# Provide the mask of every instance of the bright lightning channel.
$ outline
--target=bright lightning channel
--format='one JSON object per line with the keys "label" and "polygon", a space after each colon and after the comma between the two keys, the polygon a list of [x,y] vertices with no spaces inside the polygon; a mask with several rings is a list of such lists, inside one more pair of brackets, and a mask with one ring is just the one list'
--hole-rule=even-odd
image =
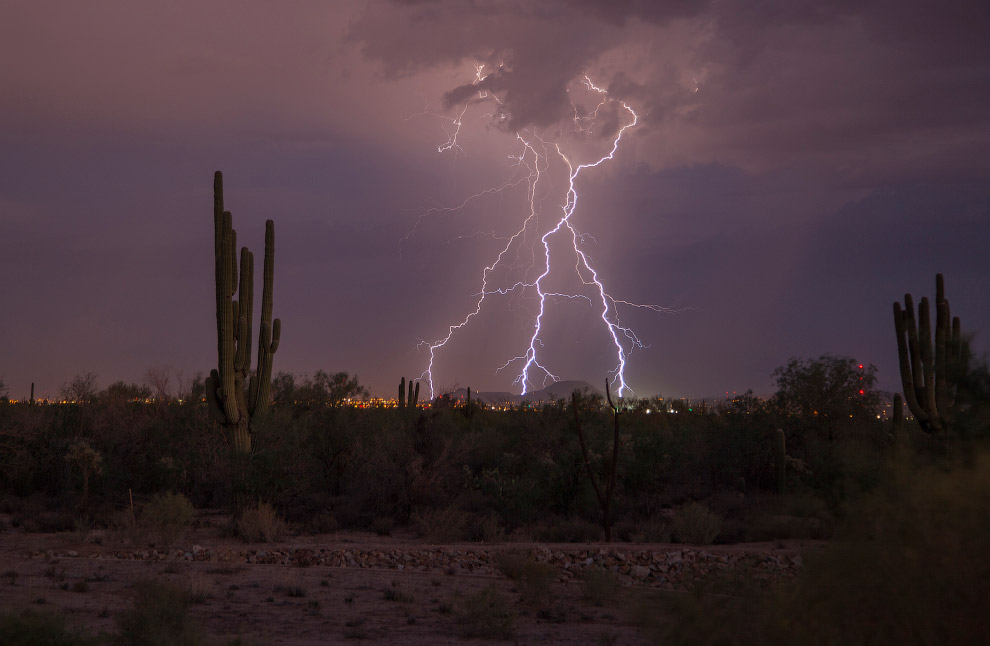
{"label": "bright lightning channel", "polygon": [[[523,292],[535,293],[537,305],[528,344],[521,354],[507,360],[497,371],[516,365],[522,365],[512,384],[520,386],[521,395],[560,379],[540,358],[539,349],[543,347],[542,333],[548,299],[582,299],[599,308],[601,320],[614,348],[617,363],[610,373],[620,396],[632,391],[626,381],[625,372],[629,355],[634,349],[646,347],[634,331],[621,323],[617,309],[618,305],[661,312],[673,311],[660,305],[641,304],[615,298],[608,292],[591,259],[581,248],[584,237],[571,220],[578,204],[577,180],[582,171],[598,167],[613,159],[627,130],[639,124],[639,116],[625,101],[617,101],[628,118],[615,135],[608,153],[594,161],[576,164],[562,149],[559,143],[546,141],[535,133],[526,131],[514,133],[521,152],[511,157],[515,169],[507,181],[469,196],[456,206],[431,208],[421,213],[415,225],[405,239],[414,234],[425,216],[456,211],[478,198],[526,183],[527,189],[528,213],[517,231],[509,237],[492,262],[484,267],[474,306],[463,319],[448,326],[446,335],[434,342],[422,341],[419,345],[428,352],[428,364],[420,378],[429,384],[431,398],[436,396],[434,384],[434,363],[440,350],[461,330],[480,314],[487,298]],[[550,163],[551,154],[560,159],[568,170],[568,188],[555,225],[540,236],[542,255],[535,251],[528,253],[531,266],[540,255],[540,274],[533,280],[519,280],[503,288],[489,285],[493,275],[501,266],[521,260],[523,244],[529,231],[539,223],[537,188]],[[543,281],[552,273],[550,240],[556,235],[569,236],[574,253],[574,270],[579,279],[594,295],[546,291]],[[582,116],[576,105],[572,121],[577,132],[589,134],[601,109],[613,101],[605,91],[585,76],[584,83],[588,90],[602,96],[594,110]],[[423,112],[449,121],[448,140],[438,147],[438,152],[463,151],[457,141],[468,106],[466,102],[454,118]],[[492,99],[501,107],[498,97],[487,91],[479,91],[478,100]],[[476,67],[475,85],[484,80],[483,65]],[[501,111],[497,118],[504,120],[508,116]]]}

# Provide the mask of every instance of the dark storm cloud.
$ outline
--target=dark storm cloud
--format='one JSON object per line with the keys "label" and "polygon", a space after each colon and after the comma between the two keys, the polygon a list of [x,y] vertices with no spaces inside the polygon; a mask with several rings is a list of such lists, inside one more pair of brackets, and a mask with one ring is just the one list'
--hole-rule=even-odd
{"label": "dark storm cloud", "polygon": [[623,28],[633,17],[658,23],[697,13],[705,3],[693,2],[658,3],[633,1],[610,3],[586,1],[528,2],[462,2],[438,0],[427,2],[405,2],[372,4],[351,27],[350,36],[361,43],[365,56],[381,62],[386,76],[399,77],[447,64],[484,63],[484,74],[491,74],[479,85],[467,83],[451,89],[444,95],[445,107],[462,104],[484,89],[497,93],[501,102],[498,112],[506,117],[504,125],[510,130],[554,124],[571,111],[567,85],[581,76],[600,54],[621,44],[624,37]]}
{"label": "dark storm cloud", "polygon": [[990,58],[990,5],[984,2],[796,2],[788,0],[698,3],[628,2],[433,2],[373,4],[351,27],[350,37],[360,42],[367,57],[380,62],[386,75],[406,75],[447,65],[481,61],[490,75],[479,86],[466,82],[444,94],[446,108],[471,100],[479,89],[492,90],[501,100],[507,129],[550,126],[573,114],[566,88],[605,59],[607,76],[600,80],[615,96],[636,102],[647,113],[643,130],[658,137],[657,151],[644,156],[656,166],[717,161],[759,170],[802,163],[830,170],[837,181],[862,183],[931,178],[936,172],[979,174],[990,172]]}
{"label": "dark storm cloud", "polygon": [[701,88],[692,122],[701,147],[741,163],[785,164],[812,155],[850,179],[911,178],[925,167],[954,163],[952,171],[983,172],[990,170],[990,155],[975,149],[971,142],[990,142],[990,113],[983,109],[990,97],[990,11],[986,2],[937,3],[880,1],[831,6],[826,13],[815,3],[721,3],[713,9],[714,35],[699,51],[699,57],[713,65]]}

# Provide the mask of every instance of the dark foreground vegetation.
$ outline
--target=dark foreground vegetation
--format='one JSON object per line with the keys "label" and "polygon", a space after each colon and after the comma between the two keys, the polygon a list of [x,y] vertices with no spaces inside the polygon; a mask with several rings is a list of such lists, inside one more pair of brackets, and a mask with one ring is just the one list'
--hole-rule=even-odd
{"label": "dark foreground vegetation", "polygon": [[[531,409],[493,411],[477,405],[422,408],[356,408],[325,391],[302,403],[279,402],[257,423],[247,474],[250,499],[272,506],[295,532],[325,532],[340,528],[373,528],[383,533],[407,525],[431,541],[527,539],[558,542],[602,540],[602,512],[590,475],[605,483],[612,466],[615,413],[598,397],[588,395]],[[698,543],[830,538],[847,504],[889,481],[891,457],[906,453],[925,460],[946,459],[985,434],[985,368],[973,369],[958,397],[964,405],[951,436],[933,436],[909,420],[897,431],[889,420],[878,418],[872,370],[858,371],[853,360],[827,356],[811,361],[793,361],[776,372],[781,391],[770,402],[743,395],[721,409],[671,410],[656,400],[618,402],[621,417],[610,518],[615,540]],[[15,521],[43,531],[112,526],[127,521],[158,494],[180,493],[197,508],[231,508],[230,438],[211,417],[205,403],[139,402],[121,398],[116,384],[84,403],[54,405],[0,404],[0,492]],[[587,464],[579,442],[578,425],[587,443]],[[837,383],[841,392],[829,395],[827,385]]]}
{"label": "dark foreground vegetation", "polygon": [[[620,439],[612,506],[614,540],[698,543],[798,539],[830,539],[806,554],[806,566],[797,580],[770,588],[743,573],[699,582],[691,593],[616,592],[611,578],[596,604],[611,605],[656,643],[728,644],[987,643],[990,611],[990,453],[987,446],[990,383],[985,366],[971,367],[959,384],[952,434],[931,435],[909,418],[898,426],[876,417],[873,399],[850,394],[831,396],[825,386],[804,390],[806,379],[849,374],[844,386],[872,385],[870,370],[850,369],[851,359],[824,357],[787,363],[777,375],[781,390],[770,402],[742,396],[722,409],[669,412],[656,401],[620,402]],[[603,537],[601,510],[588,474],[576,427],[580,423],[593,473],[602,483],[608,481],[615,420],[612,409],[591,395],[534,409],[503,411],[441,404],[427,409],[355,408],[314,391],[307,403],[277,403],[256,429],[249,468],[250,494],[262,503],[243,515],[237,530],[252,542],[345,528],[390,532],[409,527],[427,541],[597,541]],[[199,508],[231,508],[228,442],[203,403],[137,402],[110,396],[120,388],[95,394],[88,403],[61,405],[0,404],[2,511],[10,521],[4,532],[142,528],[141,539],[167,549]],[[184,588],[142,584],[114,613],[116,632],[91,639],[44,611],[0,613],[1,643],[128,644],[217,644],[188,615],[195,596]],[[462,601],[480,605],[461,615],[455,603],[450,616],[491,621],[464,629],[465,638],[511,639],[514,616],[532,603],[493,590]],[[809,391],[818,398],[808,415],[791,399]],[[522,563],[523,570],[549,566]]]}

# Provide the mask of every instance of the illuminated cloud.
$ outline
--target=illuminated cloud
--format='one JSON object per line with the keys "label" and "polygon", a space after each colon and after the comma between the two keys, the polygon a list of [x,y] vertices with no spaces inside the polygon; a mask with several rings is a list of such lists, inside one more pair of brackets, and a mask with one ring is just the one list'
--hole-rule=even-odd
{"label": "illuminated cloud", "polygon": [[[798,164],[831,173],[837,182],[870,183],[965,172],[974,175],[990,171],[990,41],[990,13],[983,2],[879,1],[826,3],[771,0],[760,2],[468,2],[436,0],[424,2],[374,3],[352,23],[348,36],[360,44],[363,54],[393,78],[479,61],[492,73],[482,85],[502,97],[506,130],[552,126],[570,115],[566,86],[590,71],[616,96],[638,102],[646,114],[640,156],[656,168],[711,162],[731,164],[759,172]],[[466,102],[478,88],[468,81],[445,92],[446,107]]]}

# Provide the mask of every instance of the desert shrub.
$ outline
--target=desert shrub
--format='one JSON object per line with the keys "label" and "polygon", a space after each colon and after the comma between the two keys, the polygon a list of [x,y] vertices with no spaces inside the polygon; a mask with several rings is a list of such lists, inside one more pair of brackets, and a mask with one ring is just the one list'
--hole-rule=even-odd
{"label": "desert shrub", "polygon": [[495,566],[501,573],[511,580],[519,580],[523,567],[531,559],[525,552],[517,550],[506,550],[495,553],[492,558]]}
{"label": "desert shrub", "polygon": [[284,594],[289,597],[296,598],[301,598],[306,596],[306,590],[300,586],[292,584],[286,584],[284,585],[276,585],[273,589],[274,592]]}
{"label": "desert shrub", "polygon": [[442,509],[425,509],[418,512],[413,519],[413,526],[420,537],[431,543],[439,543],[454,542],[464,540],[469,536],[467,530],[470,519],[470,514],[452,506]]}
{"label": "desert shrub", "polygon": [[188,609],[192,601],[188,590],[176,586],[146,582],[137,585],[133,606],[119,615],[117,621],[119,630],[118,639],[121,646],[196,646],[205,643],[204,633],[199,625],[188,614]]}
{"label": "desert shrub", "polygon": [[719,533],[722,522],[721,518],[702,504],[693,502],[685,505],[674,515],[673,528],[678,542],[699,545],[710,545]]}
{"label": "desert shrub", "polygon": [[142,520],[151,531],[161,546],[166,550],[177,539],[192,521],[195,515],[195,510],[191,502],[183,494],[173,493],[157,494],[142,510]]}
{"label": "desert shrub", "polygon": [[557,569],[549,563],[536,562],[531,560],[524,564],[517,582],[519,592],[522,599],[528,603],[542,607],[548,605],[552,599],[552,585],[557,577]]}
{"label": "desert shrub", "polygon": [[613,601],[618,593],[619,589],[618,579],[614,573],[604,567],[594,566],[584,570],[581,580],[581,589],[583,596],[597,606],[603,606]]}
{"label": "desert shrub", "polygon": [[[969,464],[951,466],[943,464],[922,471],[905,460],[875,492],[848,508],[846,524],[828,546],[808,556],[796,582],[766,595],[753,594],[742,581],[732,594],[707,594],[701,591],[668,599],[661,614],[652,606],[653,619],[644,624],[660,643],[740,645],[773,643],[790,644],[967,644],[990,643],[990,523],[990,450],[984,449],[968,458]],[[664,623],[655,618],[664,615],[670,618]]]}
{"label": "desert shrub", "polygon": [[478,592],[463,599],[456,610],[456,620],[460,627],[462,634],[467,637],[473,637],[511,639],[515,632],[515,625],[516,615],[508,598],[492,584]]}
{"label": "desert shrub", "polygon": [[497,553],[493,558],[495,566],[508,578],[516,582],[518,591],[523,599],[532,604],[545,605],[550,602],[552,584],[557,576],[557,569],[550,564],[536,561],[525,553],[513,550]]}
{"label": "desert shrub", "polygon": [[412,603],[416,600],[413,595],[402,590],[393,582],[392,586],[383,589],[383,596],[384,600],[402,603]]}
{"label": "desert shrub", "polygon": [[560,543],[593,542],[601,540],[602,536],[602,529],[600,525],[581,518],[569,518],[571,519],[555,520],[545,524],[541,523],[531,527],[530,532],[534,539],[541,542]]}
{"label": "desert shrub", "polygon": [[67,628],[63,617],[51,614],[32,612],[20,613],[6,612],[0,615],[0,643],[9,646],[83,646],[94,645],[98,643],[96,639],[71,631]]}
{"label": "desert shrub", "polygon": [[630,542],[645,543],[671,543],[672,533],[671,523],[662,517],[651,517],[636,524],[623,524],[616,527],[616,534],[621,537],[626,537]]}
{"label": "desert shrub", "polygon": [[52,533],[74,531],[76,527],[76,520],[74,516],[68,512],[56,511],[46,511],[40,513],[34,517],[24,519],[23,524],[26,530],[47,533]]}
{"label": "desert shrub", "polygon": [[495,543],[504,541],[506,537],[505,531],[502,527],[498,518],[493,512],[476,519],[469,530],[470,538],[475,541],[487,543]]}
{"label": "desert shrub", "polygon": [[247,542],[260,542],[271,543],[280,541],[285,535],[286,527],[284,522],[278,515],[274,507],[265,502],[259,502],[256,507],[244,511],[237,524],[237,534]]}
{"label": "desert shrub", "polygon": [[384,516],[379,516],[372,520],[372,527],[378,536],[390,536],[393,525],[393,521],[390,517]]}

